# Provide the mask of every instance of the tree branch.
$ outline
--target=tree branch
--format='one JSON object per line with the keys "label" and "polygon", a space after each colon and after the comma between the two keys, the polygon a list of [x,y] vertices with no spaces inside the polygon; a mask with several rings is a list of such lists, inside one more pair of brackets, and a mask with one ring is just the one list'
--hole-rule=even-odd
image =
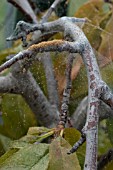
{"label": "tree branch", "polygon": [[[84,23],[88,20],[87,19],[77,18],[71,17],[73,18],[67,17],[63,17],[55,21],[47,23],[46,21],[46,23],[36,24],[30,24],[23,21],[19,21],[16,26],[16,28],[11,36],[6,39],[8,41],[16,40],[21,38],[23,43],[23,46],[26,46],[27,44],[26,39],[28,34],[32,32],[40,30],[42,33],[47,34],[51,32],[52,33],[56,32],[55,33],[64,31],[64,30],[66,26],[65,24],[69,23],[68,22],[72,24],[72,22],[77,24],[80,25],[80,23]],[[72,39],[73,37],[73,35],[71,35]],[[70,33],[68,34],[70,35]]]}
{"label": "tree branch", "polygon": [[[57,87],[57,83],[55,79],[54,70],[53,71],[52,61],[49,53],[46,53],[44,57],[43,55],[41,62],[42,61],[43,64],[45,69],[44,69],[45,71],[47,86],[49,98],[50,103],[58,108],[59,108],[59,99]],[[41,24],[47,22],[49,17],[50,17],[52,13],[60,2],[62,1],[60,0],[55,0],[48,10],[47,11],[43,16],[40,22]]]}
{"label": "tree branch", "polygon": [[48,101],[40,88],[33,77],[30,71],[24,70],[23,69],[22,65],[21,65],[18,63],[16,63],[12,68],[12,74],[16,80],[18,84],[20,90],[20,94],[24,97],[26,101],[36,116],[39,123],[42,125],[49,127],[53,127],[57,124],[58,120],[58,114],[59,114],[56,108],[52,107]]}
{"label": "tree branch", "polygon": [[113,100],[112,95],[107,85],[102,81],[96,59],[91,46],[88,41],[86,37],[82,31],[75,23],[80,22],[84,22],[87,20],[85,19],[81,19],[64,17],[55,21],[32,26],[27,24],[28,28],[26,27],[26,23],[21,22],[19,26],[21,32],[22,33],[18,32],[18,36],[15,38],[24,38],[24,44],[26,39],[25,39],[27,34],[36,30],[39,30],[46,33],[49,32],[59,31],[64,32],[64,36],[68,36],[71,40],[72,42],[57,40],[37,44],[30,47],[26,50],[20,53],[10,60],[1,66],[0,67],[0,71],[11,66],[12,64],[21,59],[33,57],[33,55],[39,52],[57,51],[61,52],[63,51],[67,51],[71,53],[77,53],[81,54],[87,70],[88,82],[88,101],[87,118],[85,126],[82,130],[82,134],[86,135],[86,155],[85,159],[84,170],[93,170],[97,169],[97,157],[98,135],[98,122],[99,118],[98,113],[98,108],[100,99],[107,103],[108,104],[112,107],[113,103]]}
{"label": "tree branch", "polygon": [[30,46],[28,49],[21,52],[20,52],[12,58],[10,59],[0,66],[0,72],[7,68],[8,68],[15,63],[20,60],[26,59],[27,58],[29,59],[33,57],[34,56],[35,58],[36,53],[40,52],[38,53],[40,53],[52,51],[59,51],[57,52],[68,51],[74,53],[80,52],[79,51],[79,47],[78,43],[72,44],[74,43],[66,41],[58,40],[54,40],[52,41],[44,42]]}
{"label": "tree branch", "polygon": [[18,86],[17,82],[14,77],[13,77],[11,73],[10,73],[6,76],[0,76],[0,93],[9,93],[20,94],[20,90]]}
{"label": "tree branch", "polygon": [[72,114],[71,118],[73,127],[74,127],[80,131],[81,131],[84,126],[86,121],[87,111],[88,101],[88,97],[85,97],[80,103],[76,109],[76,111]]}
{"label": "tree branch", "polygon": [[101,157],[98,163],[98,170],[102,170],[109,162],[113,160],[113,149],[110,149],[108,152],[101,156]]}
{"label": "tree branch", "polygon": [[[78,106],[76,110],[72,115],[71,117],[72,123],[73,126],[80,131],[81,131],[84,125],[85,125],[87,113],[88,101],[88,97],[85,97]],[[101,100],[100,101],[99,107],[98,109],[99,119],[100,121],[104,119],[106,119],[110,117],[113,117],[113,110],[106,104]]]}
{"label": "tree branch", "polygon": [[37,23],[37,19],[36,16],[29,3],[28,0],[20,1],[22,0],[6,0],[9,2],[13,5],[19,8],[29,19],[35,23]]}
{"label": "tree branch", "polygon": [[62,0],[55,0],[51,6],[50,7],[45,14],[46,15],[43,15],[41,22],[42,23],[46,22],[50,16],[53,11],[54,11],[57,6],[61,1]]}
{"label": "tree branch", "polygon": [[86,140],[86,135],[85,134],[81,134],[81,139],[80,137],[79,141],[76,142],[73,147],[67,154],[69,154],[73,153],[78,150],[78,149]]}
{"label": "tree branch", "polygon": [[59,108],[59,98],[57,88],[57,83],[55,79],[54,72],[51,59],[50,56],[50,54],[49,53],[45,53],[42,57],[41,60],[43,64],[46,77],[47,86],[49,101],[51,104],[52,105],[57,106],[55,107]]}
{"label": "tree branch", "polygon": [[71,88],[72,87],[71,76],[72,65],[73,63],[74,57],[72,54],[68,56],[68,60],[66,68],[66,83],[65,88],[63,94],[62,104],[61,107],[61,112],[59,116],[60,116],[60,118],[58,126],[62,128],[64,128],[67,122],[68,114],[68,107],[70,98]]}

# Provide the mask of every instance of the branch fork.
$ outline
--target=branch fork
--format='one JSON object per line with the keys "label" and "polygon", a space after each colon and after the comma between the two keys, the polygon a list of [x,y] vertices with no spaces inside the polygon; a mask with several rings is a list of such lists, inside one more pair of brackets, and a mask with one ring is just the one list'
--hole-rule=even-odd
{"label": "branch fork", "polygon": [[[96,60],[96,59],[91,46],[86,37],[81,29],[77,26],[78,22],[86,22],[86,19],[83,19],[71,17],[63,17],[55,21],[36,25],[37,24],[33,25],[32,26],[28,24],[27,31],[26,30],[26,24],[22,22],[21,23],[20,25],[22,29],[21,30],[21,34],[20,32],[17,36],[17,40],[19,38],[23,38],[24,42],[25,45],[26,35],[29,33],[37,30],[42,31],[45,33],[52,32],[63,32],[65,36],[69,37],[70,41],[56,40],[41,43],[30,46],[28,49],[16,55],[11,59],[2,65],[0,67],[0,71],[5,70],[3,69],[8,68],[15,63],[20,60],[27,58],[35,57],[37,53],[41,53],[45,52],[56,51],[60,52],[67,51],[70,53],[78,53],[82,56],[85,66],[87,70],[88,82],[88,101],[87,118],[85,126],[82,131],[82,135],[80,139],[74,146],[70,151],[69,154],[74,152],[81,145],[86,141],[86,155],[85,159],[84,170],[96,170],[97,168],[97,157],[98,135],[98,119],[99,121],[98,108],[100,100],[100,99],[107,104],[112,108],[113,108],[113,95],[110,90],[109,88],[104,82],[101,77],[98,66]],[[64,92],[63,101],[61,109],[60,119],[60,125],[66,126],[65,125],[67,118],[68,106],[71,88],[70,83],[71,82],[70,77],[70,71],[68,71],[69,73],[67,80],[67,86]],[[73,59],[70,65],[70,69],[71,71],[72,64]],[[25,29],[23,28],[25,25]]]}

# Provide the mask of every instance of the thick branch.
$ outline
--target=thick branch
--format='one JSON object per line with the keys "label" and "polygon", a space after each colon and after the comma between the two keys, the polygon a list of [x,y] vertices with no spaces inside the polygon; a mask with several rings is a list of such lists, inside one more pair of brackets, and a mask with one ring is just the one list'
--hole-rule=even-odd
{"label": "thick branch", "polygon": [[51,59],[50,54],[51,53],[45,53],[42,57],[41,61],[42,61],[43,64],[46,77],[47,86],[49,101],[51,104],[52,105],[59,107],[59,100],[57,88],[57,83],[54,76],[54,72]]}
{"label": "thick branch", "polygon": [[[44,69],[46,77],[47,87],[49,99],[50,103],[58,108],[59,108],[59,100],[57,84],[55,77],[54,71],[53,68],[52,61],[50,55],[50,53],[46,53],[45,56],[42,57],[42,62],[44,66],[45,69]],[[48,10],[47,11],[43,16],[40,22],[40,23],[44,23],[47,22],[52,13],[60,2],[62,1],[60,0],[55,0]]]}
{"label": "thick branch", "polygon": [[[81,131],[84,125],[85,125],[87,113],[88,101],[88,97],[85,97],[78,106],[75,112],[73,113],[71,118],[73,126],[80,131]],[[99,118],[100,121],[104,119],[106,119],[110,117],[113,117],[113,110],[106,104],[102,101],[100,99],[99,104],[100,102],[98,110]]]}
{"label": "thick branch", "polygon": [[48,101],[47,100],[42,91],[38,85],[30,72],[31,71],[22,70],[21,64],[17,63],[13,66],[12,71],[12,73],[17,82],[19,86],[20,92],[25,99],[28,104],[31,108],[32,110],[35,114],[40,124],[48,127],[52,127],[56,125],[58,121],[58,110],[57,112],[56,108],[52,107]]}
{"label": "thick branch", "polygon": [[1,76],[0,79],[0,93],[11,93],[20,94],[20,92],[17,82],[14,77],[13,77],[11,73],[10,73],[6,76]]}
{"label": "thick branch", "polygon": [[6,0],[9,2],[13,5],[17,7],[31,20],[35,23],[37,23],[37,19],[36,16],[29,3],[28,0],[21,1],[21,0],[20,1],[16,0]]}
{"label": "thick branch", "polygon": [[[84,19],[63,17],[57,20],[56,21],[37,24],[30,24],[23,21],[19,21],[16,26],[16,28],[11,36],[7,38],[7,42],[8,41],[16,40],[21,38],[23,42],[23,46],[26,46],[27,44],[26,40],[27,36],[30,32],[38,31],[39,29],[42,33],[46,34],[49,34],[51,31],[51,35],[52,33],[56,33],[60,31],[62,32],[67,27],[67,28],[69,27],[70,29],[70,26],[67,26],[66,25],[71,23],[72,26],[72,22],[76,23],[76,24],[80,25],[80,23],[84,23],[88,20]],[[71,34],[72,39],[73,38],[73,34],[72,36],[73,30],[72,33],[69,33],[69,30],[68,32],[69,36]]]}
{"label": "thick branch", "polygon": [[71,118],[73,126],[77,129],[81,131],[84,126],[86,121],[87,111],[88,101],[88,97],[85,97],[80,103],[73,114],[72,114]]}

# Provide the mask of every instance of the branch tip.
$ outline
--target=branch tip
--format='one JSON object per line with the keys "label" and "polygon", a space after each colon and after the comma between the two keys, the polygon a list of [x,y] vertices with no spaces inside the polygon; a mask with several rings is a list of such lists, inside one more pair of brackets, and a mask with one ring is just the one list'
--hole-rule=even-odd
{"label": "branch tip", "polygon": [[68,155],[73,153],[77,151],[80,146],[86,141],[86,136],[83,132],[81,136],[81,137],[78,142],[77,141],[69,152],[67,152]]}

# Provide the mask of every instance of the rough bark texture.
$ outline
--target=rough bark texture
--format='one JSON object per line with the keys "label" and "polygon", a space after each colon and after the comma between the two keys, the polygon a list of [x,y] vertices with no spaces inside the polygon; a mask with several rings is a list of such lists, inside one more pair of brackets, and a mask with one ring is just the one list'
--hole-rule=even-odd
{"label": "rough bark texture", "polygon": [[[98,136],[98,120],[99,122],[98,108],[100,103],[100,99],[107,104],[113,109],[113,96],[108,86],[102,81],[96,59],[91,46],[83,32],[77,25],[80,22],[85,22],[87,19],[82,19],[66,17],[63,17],[55,21],[32,25],[24,22],[18,22],[16,29],[17,35],[13,35],[8,39],[15,39],[22,38],[25,45],[26,43],[26,37],[29,33],[34,31],[39,30],[44,33],[63,32],[65,37],[69,37],[72,41],[55,40],[41,43],[30,46],[28,49],[21,52],[5,63],[0,66],[0,71],[4,70],[4,69],[9,67],[13,64],[20,60],[25,59],[35,58],[36,54],[40,52],[40,53],[54,51],[62,52],[63,51],[67,51],[70,53],[78,53],[82,56],[85,66],[87,70],[88,82],[88,100],[87,117],[85,125],[82,131],[82,135],[78,145],[74,144],[77,146],[75,150],[77,150],[80,145],[81,144],[86,140],[86,155],[85,159],[84,170],[97,170],[97,158]],[[53,125],[57,122],[58,118],[57,114],[58,112],[56,108],[54,113],[51,104],[47,100],[43,93],[37,84],[32,75],[28,70],[23,71],[17,66],[12,68],[12,73],[18,84],[22,94],[40,121],[44,123],[47,126],[51,126],[51,121]],[[46,118],[48,117],[48,123]],[[70,94],[70,90],[69,92],[68,94]],[[69,153],[71,153],[72,149]]]}

